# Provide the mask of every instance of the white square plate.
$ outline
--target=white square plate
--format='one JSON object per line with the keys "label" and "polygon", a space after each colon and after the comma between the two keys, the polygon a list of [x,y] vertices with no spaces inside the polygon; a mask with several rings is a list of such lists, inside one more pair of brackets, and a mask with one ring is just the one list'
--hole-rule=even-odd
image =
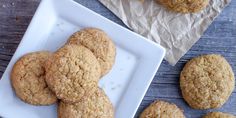
{"label": "white square plate", "polygon": [[115,118],[131,118],[133,117],[147,90],[165,54],[165,50],[160,46],[151,42],[140,36],[110,21],[86,8],[71,0],[42,0],[25,34],[21,42],[0,81],[0,116],[7,118],[24,118],[28,117],[33,118],[57,118],[56,105],[48,106],[32,106],[21,101],[15,94],[11,87],[10,80],[10,74],[13,64],[25,53],[43,50],[55,51],[64,44],[70,35],[74,32],[84,27],[96,27],[105,31],[113,40],[116,45],[117,51],[116,60],[112,70],[99,82],[99,86],[104,89],[106,93],[112,102],[115,109]]}

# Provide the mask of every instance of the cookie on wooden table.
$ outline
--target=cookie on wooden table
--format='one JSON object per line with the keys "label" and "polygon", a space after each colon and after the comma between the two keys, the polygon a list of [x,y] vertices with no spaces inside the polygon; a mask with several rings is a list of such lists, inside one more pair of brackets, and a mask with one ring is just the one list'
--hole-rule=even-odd
{"label": "cookie on wooden table", "polygon": [[61,118],[114,118],[114,110],[112,105],[108,98],[104,92],[104,91],[98,88],[97,88],[96,92],[93,95],[89,97],[85,97],[79,102],[74,104],[70,104],[62,102],[59,103],[58,110],[58,117]]}
{"label": "cookie on wooden table", "polygon": [[69,38],[68,43],[71,44],[77,44],[82,45],[91,50],[96,57],[99,62],[101,66],[101,71],[102,75],[104,75],[110,71],[115,61],[116,51],[115,45],[114,44],[108,35],[103,31],[99,29],[95,28],[85,28],[81,30],[77,32],[76,32]]}
{"label": "cookie on wooden table", "polygon": [[96,90],[98,81],[101,75],[100,65],[96,58],[91,51],[83,46],[73,45],[65,45],[65,46],[61,48],[53,54],[51,58],[47,61],[45,68],[46,68],[46,81],[50,89],[55,93],[57,97],[65,102],[67,102],[72,103],[77,102],[84,97],[87,97],[93,94],[94,94],[95,90]]}
{"label": "cookie on wooden table", "polygon": [[34,105],[49,105],[54,103],[58,101],[56,97],[48,87],[45,81],[45,71],[44,64],[47,59],[51,56],[51,52],[41,51],[41,52],[37,52],[29,53],[20,58],[15,64],[12,70],[11,75],[11,82],[17,96],[22,100],[27,103]]}
{"label": "cookie on wooden table", "polygon": [[225,58],[220,55],[215,54],[211,54],[209,55],[205,55],[197,57],[192,59],[186,64],[181,73],[180,78],[180,89],[181,87],[183,97],[186,101],[192,108],[199,109],[203,109],[218,108],[220,107],[226,102],[233,91],[235,83],[235,80],[233,71],[231,67]]}
{"label": "cookie on wooden table", "polygon": [[157,2],[163,5],[169,9],[173,11],[184,13],[191,13],[198,12],[205,8],[209,3],[209,0],[157,0]]}
{"label": "cookie on wooden table", "polygon": [[185,118],[185,117],[182,110],[179,108],[174,104],[163,101],[158,101],[160,100],[156,101],[152,103],[141,113],[140,118]]}
{"label": "cookie on wooden table", "polygon": [[228,113],[218,112],[213,112],[209,113],[202,118],[236,118],[236,116],[233,115]]}

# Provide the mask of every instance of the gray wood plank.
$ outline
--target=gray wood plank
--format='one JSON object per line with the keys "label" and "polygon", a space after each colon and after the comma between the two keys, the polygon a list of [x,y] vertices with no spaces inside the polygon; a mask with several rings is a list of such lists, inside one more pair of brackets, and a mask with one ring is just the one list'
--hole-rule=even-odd
{"label": "gray wood plank", "polygon": [[[236,74],[236,0],[232,0],[231,4],[220,14],[210,26],[201,38],[174,67],[169,65],[167,61],[163,61],[157,73],[138,110],[136,117],[138,117],[145,107],[155,100],[158,99],[164,100],[172,102],[176,104],[185,111],[185,115],[189,118],[199,118],[206,113],[213,110],[195,110],[190,108],[183,99],[179,87],[179,75],[184,65],[187,61],[193,57],[203,54],[214,53],[218,53],[223,55],[229,61]],[[38,5],[41,0],[0,0],[0,66],[0,77],[1,77],[10,60],[16,49]],[[127,28],[121,21],[100,3],[96,0],[74,0],[79,3],[100,14],[113,21]],[[221,108],[216,110],[227,112],[231,113],[236,114],[236,89],[230,98],[225,105]]]}
{"label": "gray wood plank", "polygon": [[6,68],[19,43],[20,42],[27,27],[40,1],[41,0],[0,0],[0,48],[0,75],[1,77]]}

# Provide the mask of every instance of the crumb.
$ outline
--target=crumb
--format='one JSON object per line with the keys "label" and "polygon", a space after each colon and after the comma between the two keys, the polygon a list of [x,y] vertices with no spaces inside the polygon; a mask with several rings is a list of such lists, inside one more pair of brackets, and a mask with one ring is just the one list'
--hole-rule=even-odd
{"label": "crumb", "polygon": [[121,85],[119,84],[117,85],[115,85],[115,86],[110,89],[113,90],[121,88]]}
{"label": "crumb", "polygon": [[[5,8],[6,8],[6,5],[3,4],[2,7]],[[0,118],[1,118],[1,117],[0,116]]]}
{"label": "crumb", "polygon": [[118,69],[121,71],[124,71],[124,69],[122,68]]}
{"label": "crumb", "polygon": [[130,60],[130,56],[127,56],[127,60]]}
{"label": "crumb", "polygon": [[110,88],[113,90],[114,90],[117,88],[115,87]]}
{"label": "crumb", "polygon": [[120,88],[121,86],[119,83],[117,87]]}

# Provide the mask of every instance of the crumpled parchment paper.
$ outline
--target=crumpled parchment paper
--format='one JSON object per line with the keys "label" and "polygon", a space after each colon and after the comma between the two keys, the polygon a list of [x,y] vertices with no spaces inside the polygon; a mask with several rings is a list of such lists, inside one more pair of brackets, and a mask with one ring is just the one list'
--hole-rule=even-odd
{"label": "crumpled parchment paper", "polygon": [[161,5],[160,5],[154,0],[145,0],[142,2],[139,0],[98,0],[103,4],[109,9],[117,16],[130,28],[134,31],[151,40],[159,44],[165,48],[167,52],[165,58],[171,65],[175,65],[178,61],[192,46],[195,42],[199,40],[201,36],[207,28],[220,13],[232,0],[210,0],[209,5],[202,11],[198,13],[183,14],[170,11]]}

